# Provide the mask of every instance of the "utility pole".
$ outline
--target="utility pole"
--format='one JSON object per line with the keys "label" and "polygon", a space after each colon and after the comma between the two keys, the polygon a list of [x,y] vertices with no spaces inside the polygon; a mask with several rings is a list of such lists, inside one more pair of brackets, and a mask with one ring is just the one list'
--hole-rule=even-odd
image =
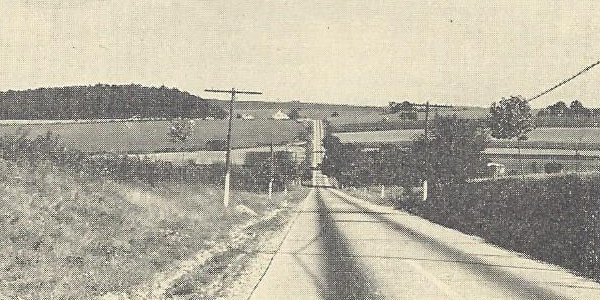
{"label": "utility pole", "polygon": [[272,193],[274,178],[274,153],[273,142],[271,139],[270,148],[270,177],[268,187],[268,199],[271,200],[272,198]]}
{"label": "utility pole", "polygon": [[428,139],[429,141],[428,124],[430,106],[429,101],[427,101],[425,107],[426,105],[425,114],[425,122],[424,126],[425,140],[425,178],[423,182],[423,201],[426,201],[428,197],[428,181],[427,181],[429,173],[429,168],[428,163],[429,159],[429,150]]}
{"label": "utility pole", "polygon": [[425,180],[423,180],[423,201],[427,201],[427,178],[429,175],[429,120],[429,102],[428,100],[425,104]]}
{"label": "utility pole", "polygon": [[224,188],[224,197],[223,201],[224,207],[228,207],[229,203],[230,182],[231,164],[231,147],[232,129],[233,111],[233,107],[235,99],[236,94],[249,94],[258,95],[262,94],[261,92],[245,91],[238,91],[233,88],[230,90],[225,90],[205,89],[205,92],[222,93],[226,93],[231,94],[231,98],[229,108],[229,117],[227,138],[226,167],[225,179]]}

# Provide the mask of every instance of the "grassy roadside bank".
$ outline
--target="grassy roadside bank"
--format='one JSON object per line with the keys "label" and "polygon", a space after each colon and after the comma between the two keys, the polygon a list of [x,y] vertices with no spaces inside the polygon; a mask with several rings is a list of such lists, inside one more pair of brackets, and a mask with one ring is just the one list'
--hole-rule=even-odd
{"label": "grassy roadside bank", "polygon": [[[479,236],[496,245],[526,254],[533,258],[562,266],[600,282],[600,175],[596,174],[583,176],[569,175],[536,180],[523,181],[519,179],[510,179],[443,186],[430,190],[429,201],[423,201],[417,197],[398,197],[393,201],[387,200],[388,206],[393,202],[399,208],[442,225],[469,234]],[[381,201],[373,189],[359,189],[348,193],[376,203]]]}
{"label": "grassy roadside bank", "polygon": [[[286,195],[278,193],[271,202],[263,195],[245,192],[234,192],[229,211],[221,207],[221,193],[212,188],[170,184],[152,188],[144,185],[116,183],[104,180],[78,180],[51,167],[40,165],[33,167],[20,166],[6,161],[0,161],[0,204],[3,208],[0,217],[0,294],[18,299],[89,299],[108,293],[128,292],[151,278],[155,273],[169,270],[179,261],[185,260],[198,251],[212,247],[215,242],[230,239],[229,232],[233,227],[271,212],[285,202],[303,198],[304,190],[292,190]],[[240,203],[257,213],[257,217],[234,209]]]}
{"label": "grassy roadside bank", "polygon": [[[291,224],[294,214],[293,209],[297,203],[290,203],[293,205],[275,210],[272,214],[263,216],[260,221],[254,222],[242,230],[233,232],[232,237],[228,243],[220,245],[227,250],[216,253],[205,262],[177,279],[161,295],[171,299],[220,299],[245,300],[261,277],[268,266],[271,258],[277,250]],[[297,198],[295,202],[306,198],[306,192],[303,197]]]}

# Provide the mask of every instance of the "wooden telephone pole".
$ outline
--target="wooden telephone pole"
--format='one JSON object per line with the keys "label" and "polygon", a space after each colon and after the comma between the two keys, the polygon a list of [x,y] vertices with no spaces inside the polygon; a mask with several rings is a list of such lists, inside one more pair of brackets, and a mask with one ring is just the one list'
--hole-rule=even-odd
{"label": "wooden telephone pole", "polygon": [[425,123],[424,127],[425,139],[425,178],[423,182],[423,195],[422,200],[425,201],[428,199],[428,181],[427,181],[429,173],[429,134],[428,130],[429,114],[430,106],[429,101],[427,101],[425,107],[426,105],[425,116]]}
{"label": "wooden telephone pole", "polygon": [[272,198],[272,194],[274,178],[274,151],[273,142],[271,139],[270,148],[270,168],[269,173],[270,173],[269,177],[268,190],[268,199],[271,200]]}
{"label": "wooden telephone pole", "polygon": [[423,196],[422,198],[425,202],[428,198],[428,178],[430,170],[429,169],[429,116],[431,107],[436,108],[434,109],[441,108],[451,108],[451,105],[447,105],[431,104],[428,100],[423,104],[412,104],[412,106],[420,107],[424,107],[425,116],[424,121],[424,148],[425,173],[425,177],[422,184],[423,190]]}
{"label": "wooden telephone pole", "polygon": [[255,95],[262,94],[261,92],[243,91],[238,91],[233,88],[230,90],[223,90],[205,89],[205,92],[222,93],[226,93],[231,94],[231,98],[229,108],[229,122],[227,138],[226,166],[226,170],[224,188],[224,196],[223,203],[225,207],[228,207],[229,203],[230,182],[231,164],[231,146],[232,130],[233,110],[233,106],[235,99],[236,94],[253,94]]}

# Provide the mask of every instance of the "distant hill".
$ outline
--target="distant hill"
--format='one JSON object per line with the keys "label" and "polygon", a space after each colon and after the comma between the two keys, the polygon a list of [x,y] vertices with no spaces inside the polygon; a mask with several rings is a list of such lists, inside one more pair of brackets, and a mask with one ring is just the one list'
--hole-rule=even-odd
{"label": "distant hill", "polygon": [[134,84],[128,85],[112,85],[99,84],[91,86],[76,86],[45,88],[41,88],[30,90],[0,92],[0,119],[56,120],[65,119],[125,119],[134,117],[145,118],[167,118],[174,117],[203,118],[208,117],[223,118],[228,114],[220,107],[206,100],[174,88],[158,87],[146,87]]}

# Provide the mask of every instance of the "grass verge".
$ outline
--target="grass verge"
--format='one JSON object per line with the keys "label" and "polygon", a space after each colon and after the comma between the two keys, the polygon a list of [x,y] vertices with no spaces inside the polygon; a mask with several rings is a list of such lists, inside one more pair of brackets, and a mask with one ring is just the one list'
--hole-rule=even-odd
{"label": "grass verge", "polygon": [[230,239],[229,232],[234,227],[256,217],[233,209],[241,203],[253,210],[259,217],[279,207],[283,201],[302,197],[303,190],[291,191],[288,195],[278,194],[271,201],[266,196],[245,192],[234,192],[230,210],[222,209],[222,193],[210,187],[196,187],[184,185],[165,185],[153,188],[132,184],[122,184],[101,180],[77,180],[54,169],[50,165],[33,167],[17,166],[11,162],[0,161],[0,226],[0,294],[13,298],[30,299],[91,299],[107,293],[129,293],[158,273],[167,271],[201,250],[210,248],[218,241]]}

